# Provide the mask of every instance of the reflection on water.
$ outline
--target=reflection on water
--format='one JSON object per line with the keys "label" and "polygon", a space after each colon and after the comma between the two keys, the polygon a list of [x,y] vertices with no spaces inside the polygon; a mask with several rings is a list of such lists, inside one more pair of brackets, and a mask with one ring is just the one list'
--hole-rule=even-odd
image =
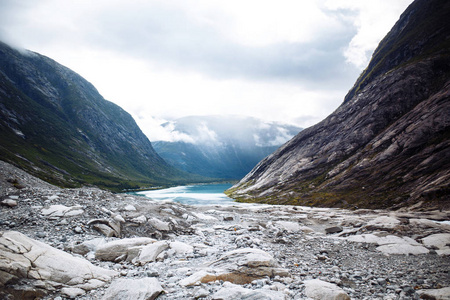
{"label": "reflection on water", "polygon": [[226,196],[223,192],[232,186],[231,184],[210,184],[206,185],[199,185],[181,186],[164,189],[135,192],[136,194],[145,196],[154,200],[167,201],[173,201],[190,205],[214,205],[218,204],[222,205],[227,204],[233,204],[234,200]]}

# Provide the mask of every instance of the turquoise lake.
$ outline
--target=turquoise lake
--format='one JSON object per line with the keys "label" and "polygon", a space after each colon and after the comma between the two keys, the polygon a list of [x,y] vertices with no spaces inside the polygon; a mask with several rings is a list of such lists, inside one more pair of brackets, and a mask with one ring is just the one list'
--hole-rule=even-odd
{"label": "turquoise lake", "polygon": [[135,194],[145,196],[154,200],[167,201],[172,201],[190,205],[226,205],[233,204],[234,200],[228,197],[224,194],[224,191],[232,186],[232,184],[207,184],[203,185],[196,185],[180,186],[164,189],[135,192]]}

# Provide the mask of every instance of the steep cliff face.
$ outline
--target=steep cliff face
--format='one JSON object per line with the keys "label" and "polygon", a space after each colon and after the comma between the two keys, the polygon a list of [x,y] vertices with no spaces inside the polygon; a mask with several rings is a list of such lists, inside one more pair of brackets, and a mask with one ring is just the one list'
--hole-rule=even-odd
{"label": "steep cliff face", "polygon": [[339,108],[322,122],[301,132],[272,155],[262,161],[239,183],[227,192],[233,197],[246,201],[323,206],[360,207],[392,207],[408,205],[422,201],[423,205],[447,206],[450,202],[450,127],[450,24],[450,5],[449,1],[419,0],[412,3],[375,51],[368,67],[361,75]]}
{"label": "steep cliff face", "polygon": [[49,182],[65,186],[73,186],[90,183],[117,190],[139,185],[149,185],[165,183],[184,182],[188,180],[186,175],[171,167],[157,155],[149,141],[129,114],[116,105],[104,99],[93,86],[76,73],[48,58],[29,51],[18,51],[0,42],[0,159],[13,163]]}

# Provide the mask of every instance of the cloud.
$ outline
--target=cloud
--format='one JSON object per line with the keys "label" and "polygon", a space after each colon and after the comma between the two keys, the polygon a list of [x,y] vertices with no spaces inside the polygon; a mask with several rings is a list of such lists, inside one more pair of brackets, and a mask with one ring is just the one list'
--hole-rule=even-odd
{"label": "cloud", "polygon": [[389,0],[371,1],[349,0],[329,0],[326,4],[327,8],[338,13],[345,19],[352,23],[357,30],[357,32],[351,40],[344,53],[346,60],[359,68],[365,67],[368,63],[370,56],[380,41],[388,32],[399,18],[399,14],[405,10],[412,0],[401,0],[393,1]]}
{"label": "cloud", "polygon": [[74,70],[94,84],[105,98],[118,104],[133,115],[150,140],[188,138],[159,127],[162,122],[189,115],[241,114],[273,121],[281,121],[305,127],[321,120],[339,105],[363,68],[377,43],[388,31],[410,0],[382,0],[378,1],[358,0],[313,0],[309,1],[287,0],[273,1],[167,0],[95,0],[43,0],[39,1],[3,0],[0,4],[0,39],[46,55]]}

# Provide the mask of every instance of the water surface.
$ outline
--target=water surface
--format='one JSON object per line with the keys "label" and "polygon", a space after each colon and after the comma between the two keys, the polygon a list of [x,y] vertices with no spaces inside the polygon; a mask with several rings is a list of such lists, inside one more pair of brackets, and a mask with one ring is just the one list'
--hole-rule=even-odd
{"label": "water surface", "polygon": [[136,194],[145,196],[154,200],[167,201],[172,201],[190,205],[220,205],[233,204],[234,200],[226,196],[223,192],[232,186],[232,184],[206,184],[204,185],[199,185],[179,186],[165,189],[144,191],[136,192]]}

